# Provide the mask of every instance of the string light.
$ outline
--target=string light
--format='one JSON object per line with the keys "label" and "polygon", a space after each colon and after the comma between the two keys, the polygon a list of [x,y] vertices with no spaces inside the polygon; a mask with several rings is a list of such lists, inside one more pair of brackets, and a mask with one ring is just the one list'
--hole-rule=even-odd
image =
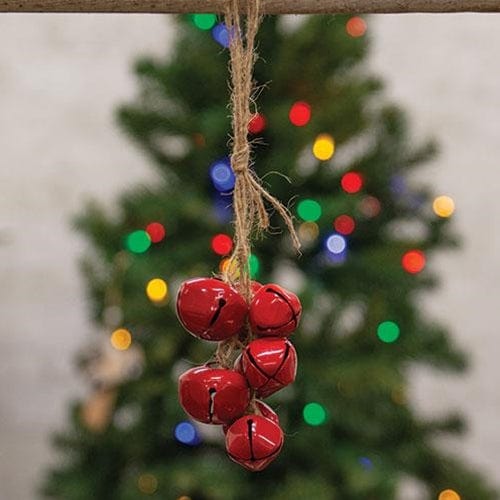
{"label": "string light", "polygon": [[139,490],[143,493],[149,495],[153,495],[157,491],[158,485],[158,480],[154,475],[150,474],[143,474],[139,476],[137,484]]}
{"label": "string light", "polygon": [[151,279],[147,284],[146,289],[146,293],[148,297],[151,301],[155,303],[159,303],[164,302],[166,298],[168,293],[168,285],[164,280],[159,278]]}
{"label": "string light", "polygon": [[234,188],[235,182],[235,177],[233,172],[230,166],[230,161],[227,157],[214,162],[210,167],[210,175],[213,184],[216,189],[220,192],[225,192],[230,191]]}
{"label": "string light", "polygon": [[333,155],[335,150],[335,143],[333,137],[327,134],[321,134],[317,136],[313,145],[313,154],[318,160],[322,161],[326,161],[330,159]]}
{"label": "string light", "polygon": [[436,215],[443,218],[447,218],[451,216],[454,212],[455,208],[454,200],[448,196],[443,195],[435,198],[433,202],[433,210]]}
{"label": "string light", "polygon": [[341,186],[344,191],[349,194],[354,194],[358,192],[362,189],[363,185],[363,178],[360,173],[356,172],[347,172],[342,176],[341,181]]}
{"label": "string light", "polygon": [[346,31],[350,36],[355,38],[363,36],[366,32],[367,28],[367,23],[360,17],[356,16],[349,19],[346,24]]}
{"label": "string light", "polygon": [[231,237],[225,234],[220,233],[214,236],[211,241],[211,246],[213,251],[217,254],[222,256],[228,254],[232,251],[233,247],[233,241]]}
{"label": "string light", "polygon": [[116,349],[122,351],[127,350],[130,346],[132,342],[132,337],[130,332],[123,328],[115,330],[111,335],[110,340],[112,346]]}
{"label": "string light", "polygon": [[157,222],[152,222],[146,226],[146,231],[150,238],[152,243],[156,243],[161,242],[164,238],[166,234],[165,227],[161,223]]}
{"label": "string light", "polygon": [[385,343],[393,343],[398,339],[400,335],[400,331],[399,327],[395,322],[391,321],[384,321],[378,325],[377,330],[377,335],[380,340]]}
{"label": "string light", "polygon": [[266,125],[266,120],[264,115],[260,113],[255,113],[252,117],[249,123],[248,128],[249,133],[253,134],[257,134],[261,132],[265,129]]}
{"label": "string light", "polygon": [[459,494],[454,490],[450,489],[447,489],[442,491],[439,495],[438,500],[461,500],[461,498]]}
{"label": "string light", "polygon": [[250,276],[253,280],[254,279],[258,276],[260,268],[260,262],[257,256],[253,254],[251,254],[249,258],[249,266]]}
{"label": "string light", "polygon": [[340,234],[345,235],[350,235],[354,231],[355,227],[355,221],[351,216],[343,214],[335,218],[333,226],[336,231]]}
{"label": "string light", "polygon": [[311,108],[309,104],[302,101],[298,101],[293,104],[289,112],[289,118],[291,123],[296,126],[299,127],[305,126],[310,121],[311,115]]}
{"label": "string light", "polygon": [[212,28],[212,36],[216,42],[225,48],[229,48],[229,33],[224,23],[219,23]]}
{"label": "string light", "polygon": [[310,199],[306,199],[301,201],[300,201],[297,207],[297,213],[304,221],[309,222],[315,222],[321,217],[322,213],[322,209],[320,205],[317,201]]}
{"label": "string light", "polygon": [[305,405],[303,409],[303,418],[305,422],[309,425],[314,426],[318,426],[324,424],[327,418],[327,413],[325,408],[321,404],[314,402],[312,402]]}
{"label": "string light", "polygon": [[187,421],[184,421],[177,424],[174,429],[174,436],[177,441],[183,444],[190,446],[195,446],[200,444],[201,440],[195,427],[192,423]]}
{"label": "string light", "polygon": [[358,207],[360,212],[366,217],[371,218],[375,217],[380,214],[381,208],[381,203],[376,197],[372,196],[365,196],[360,202]]}
{"label": "string light", "polygon": [[319,235],[319,226],[314,222],[303,222],[298,229],[298,235],[300,239],[303,243],[310,243],[314,241]]}
{"label": "string light", "polygon": [[341,254],[346,250],[347,245],[346,241],[344,237],[338,234],[333,234],[327,238],[326,243],[326,247],[329,252],[336,255]]}
{"label": "string light", "polygon": [[404,254],[401,261],[403,269],[407,272],[411,274],[416,274],[420,272],[424,269],[426,262],[425,254],[419,250],[410,250]]}
{"label": "string light", "polygon": [[217,18],[215,14],[206,13],[204,14],[193,14],[192,17],[193,22],[196,27],[202,30],[209,30],[216,24]]}
{"label": "string light", "polygon": [[125,242],[125,245],[128,250],[134,253],[140,254],[147,251],[151,245],[151,238],[147,232],[143,230],[137,230],[127,235]]}

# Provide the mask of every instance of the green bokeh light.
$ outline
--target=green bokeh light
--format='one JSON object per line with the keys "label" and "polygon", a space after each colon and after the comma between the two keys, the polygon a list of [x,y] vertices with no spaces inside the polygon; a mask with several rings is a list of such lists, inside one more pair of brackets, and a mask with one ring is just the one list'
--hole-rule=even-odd
{"label": "green bokeh light", "polygon": [[311,402],[304,406],[303,413],[303,417],[305,422],[309,425],[313,426],[317,426],[321,425],[326,422],[327,417],[327,413],[325,408],[320,404],[315,402]]}
{"label": "green bokeh light", "polygon": [[301,201],[298,205],[297,210],[298,215],[305,221],[310,222],[315,222],[320,218],[322,214],[322,210],[320,205],[317,201],[310,199],[306,199]]}
{"label": "green bokeh light", "polygon": [[259,272],[260,266],[260,262],[258,258],[258,257],[253,254],[251,254],[249,258],[249,264],[250,276],[252,279],[256,278]]}
{"label": "green bokeh light", "polygon": [[196,27],[202,30],[209,30],[216,24],[217,18],[215,14],[206,13],[204,14],[193,14],[192,17],[193,22]]}
{"label": "green bokeh light", "polygon": [[146,231],[142,230],[138,230],[129,234],[126,238],[125,245],[128,250],[134,253],[143,253],[148,250],[151,245],[151,239],[149,235]]}
{"label": "green bokeh light", "polygon": [[384,321],[378,325],[377,331],[377,335],[379,339],[383,342],[388,343],[392,343],[396,341],[400,335],[400,331],[399,327],[395,322],[391,321]]}

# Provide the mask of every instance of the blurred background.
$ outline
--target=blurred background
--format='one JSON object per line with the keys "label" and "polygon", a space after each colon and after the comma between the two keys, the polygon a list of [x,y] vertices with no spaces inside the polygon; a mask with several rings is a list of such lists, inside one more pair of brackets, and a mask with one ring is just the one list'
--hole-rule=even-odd
{"label": "blurred background", "polygon": [[[153,172],[136,148],[116,128],[113,113],[116,105],[131,98],[137,90],[131,72],[131,62],[142,53],[162,55],[169,50],[172,35],[168,17],[128,15],[1,15],[0,20],[0,132],[1,155],[0,182],[0,245],[2,286],[0,292],[0,498],[22,500],[36,499],[35,488],[54,453],[49,446],[50,433],[65,423],[67,401],[85,390],[73,364],[74,355],[91,331],[77,260],[86,245],[72,229],[69,221],[81,208],[84,200],[95,197],[110,207],[116,194],[134,183],[152,178]],[[464,240],[460,251],[441,252],[430,264],[442,279],[442,288],[423,298],[423,307],[449,327],[456,340],[471,356],[472,368],[466,377],[448,377],[417,369],[412,375],[411,398],[424,416],[451,408],[463,409],[471,427],[465,439],[442,443],[470,460],[498,485],[500,474],[500,394],[496,386],[500,343],[495,335],[500,284],[499,248],[500,190],[498,125],[500,104],[500,44],[499,15],[381,15],[368,18],[368,28],[373,40],[369,66],[386,81],[388,95],[409,112],[416,138],[436,137],[441,148],[440,156],[417,173],[429,181],[437,193],[453,196],[457,207],[452,223]]]}

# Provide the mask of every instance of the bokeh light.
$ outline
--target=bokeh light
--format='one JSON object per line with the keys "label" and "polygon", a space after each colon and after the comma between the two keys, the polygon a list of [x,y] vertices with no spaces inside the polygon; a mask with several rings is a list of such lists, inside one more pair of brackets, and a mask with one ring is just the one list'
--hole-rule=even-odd
{"label": "bokeh light", "polygon": [[289,112],[289,116],[290,122],[294,125],[298,127],[305,126],[310,121],[311,115],[311,108],[309,104],[305,102],[300,101],[294,103],[291,108]]}
{"label": "bokeh light", "polygon": [[146,289],[146,294],[151,301],[157,303],[162,302],[166,299],[168,292],[168,286],[166,282],[162,279],[158,278],[155,278],[150,280],[147,284]]}
{"label": "bokeh light", "polygon": [[298,235],[302,243],[310,243],[317,239],[319,235],[319,226],[314,222],[304,222],[298,226]]}
{"label": "bokeh light", "polygon": [[128,330],[123,328],[120,328],[112,332],[110,339],[111,345],[116,349],[122,351],[127,350],[130,346],[132,342],[132,338],[131,334]]}
{"label": "bokeh light", "polygon": [[358,192],[362,189],[363,185],[363,178],[361,174],[357,172],[347,172],[342,176],[341,181],[341,186],[344,191],[349,194],[354,194]]}
{"label": "bokeh light", "polygon": [[249,133],[253,134],[257,134],[261,132],[265,129],[266,125],[266,120],[264,115],[260,113],[255,113],[252,117],[249,123],[248,128]]}
{"label": "bokeh light", "polygon": [[297,212],[299,216],[306,222],[315,222],[320,218],[322,214],[322,210],[321,206],[317,201],[310,199],[306,199],[301,201],[300,201],[297,207]]}
{"label": "bokeh light", "polygon": [[360,213],[366,217],[371,218],[375,217],[380,214],[381,208],[381,203],[376,197],[368,195],[368,196],[363,197],[358,206]]}
{"label": "bokeh light", "polygon": [[377,330],[377,335],[380,340],[385,343],[393,343],[399,338],[400,334],[400,328],[395,322],[391,321],[384,321],[378,325]]}
{"label": "bokeh light", "polygon": [[363,469],[368,470],[372,470],[374,465],[371,459],[367,457],[363,456],[364,457],[359,457],[358,461],[363,468]]}
{"label": "bokeh light", "polygon": [[336,255],[341,254],[346,250],[347,245],[346,241],[344,237],[338,234],[331,234],[326,240],[325,246],[329,252]]}
{"label": "bokeh light", "polygon": [[220,233],[214,236],[211,241],[211,246],[213,251],[217,254],[223,256],[228,254],[232,251],[233,247],[233,241],[231,237],[225,234]]}
{"label": "bokeh light", "polygon": [[196,27],[202,30],[210,30],[216,24],[217,18],[215,14],[207,13],[198,13],[192,15],[192,21]]}
{"label": "bokeh light", "polygon": [[194,446],[199,445],[201,441],[197,431],[195,427],[190,421],[184,421],[177,424],[174,429],[174,436],[177,441],[183,444],[190,446]]}
{"label": "bokeh light", "polygon": [[450,489],[447,489],[442,491],[439,495],[438,500],[461,500],[461,498],[459,494],[454,490]]}
{"label": "bokeh light", "polygon": [[229,33],[224,23],[219,23],[212,28],[212,36],[216,42],[225,48],[229,48]]}
{"label": "bokeh light", "polygon": [[426,262],[425,254],[419,250],[410,250],[403,255],[401,262],[403,269],[407,272],[411,274],[416,274],[420,272],[424,269]]}
{"label": "bokeh light", "polygon": [[152,243],[157,243],[163,240],[166,234],[165,227],[161,223],[157,222],[152,222],[146,226],[146,231],[150,238]]}
{"label": "bokeh light", "polygon": [[192,500],[191,497],[189,497],[184,495],[180,497],[176,500]]}
{"label": "bokeh light", "polygon": [[221,260],[219,264],[219,269],[220,273],[225,274],[233,281],[238,279],[240,275],[238,267],[237,260],[228,257]]}
{"label": "bokeh light", "polygon": [[140,254],[146,252],[150,248],[151,244],[151,237],[146,231],[142,230],[136,230],[126,236],[125,245],[128,250],[134,253]]}
{"label": "bokeh light", "polygon": [[327,134],[321,134],[317,136],[313,145],[313,154],[318,160],[322,161],[326,161],[330,159],[333,155],[335,150],[335,143],[333,137]]}
{"label": "bokeh light", "polygon": [[225,192],[230,191],[234,188],[235,182],[235,177],[231,167],[229,158],[226,157],[215,162],[210,166],[210,176],[213,184],[216,189],[220,192]]}
{"label": "bokeh light", "polygon": [[335,230],[340,234],[345,235],[350,235],[354,231],[355,227],[355,222],[353,218],[348,215],[344,214],[335,218],[333,225]]}
{"label": "bokeh light", "polygon": [[158,487],[158,480],[154,475],[150,474],[141,474],[138,479],[137,485],[139,490],[143,493],[149,495],[153,495],[157,491]]}
{"label": "bokeh light", "polygon": [[257,277],[259,273],[260,267],[260,262],[257,256],[253,254],[251,254],[249,258],[249,267],[250,277],[253,279]]}
{"label": "bokeh light", "polygon": [[350,36],[355,38],[363,36],[366,32],[367,26],[366,22],[362,18],[358,16],[354,16],[349,19],[346,24],[346,31]]}
{"label": "bokeh light", "polygon": [[303,418],[305,422],[309,425],[313,426],[317,426],[321,425],[326,422],[327,417],[327,413],[325,408],[320,404],[316,402],[312,402],[305,405],[303,409]]}
{"label": "bokeh light", "polygon": [[454,201],[451,197],[444,195],[435,198],[433,202],[433,210],[436,215],[443,218],[448,218],[454,213],[455,207]]}

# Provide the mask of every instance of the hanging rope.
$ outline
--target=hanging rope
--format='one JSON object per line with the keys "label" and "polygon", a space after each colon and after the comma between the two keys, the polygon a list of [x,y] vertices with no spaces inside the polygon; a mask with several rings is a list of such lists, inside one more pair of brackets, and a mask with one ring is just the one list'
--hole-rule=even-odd
{"label": "hanging rope", "polygon": [[[292,217],[288,209],[262,186],[261,181],[251,168],[251,145],[248,139],[248,125],[252,116],[250,108],[253,102],[253,69],[256,58],[255,39],[261,20],[260,6],[261,0],[227,0],[225,7],[225,22],[229,38],[230,61],[229,65],[231,89],[230,105],[232,121],[232,143],[231,166],[235,175],[235,183],[233,198],[235,237],[235,245],[228,268],[231,272],[233,262],[237,263],[238,287],[240,292],[249,303],[251,296],[251,284],[249,266],[252,238],[269,227],[269,216],[265,205],[267,201],[283,220],[290,234],[294,249],[298,251],[301,245],[294,228]],[[217,361],[223,366],[229,366],[234,350],[245,345],[252,338],[248,335],[244,340],[230,339],[219,344],[216,354]],[[231,280],[226,272],[226,279]],[[239,12],[245,12],[244,16]],[[243,24],[243,16],[246,20]]]}

